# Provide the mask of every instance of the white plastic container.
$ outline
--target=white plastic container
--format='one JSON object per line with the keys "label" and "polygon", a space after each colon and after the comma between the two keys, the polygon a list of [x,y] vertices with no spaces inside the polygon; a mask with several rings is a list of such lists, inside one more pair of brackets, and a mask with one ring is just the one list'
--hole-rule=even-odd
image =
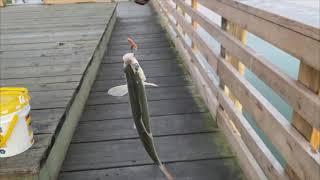
{"label": "white plastic container", "polygon": [[0,158],[6,157],[10,157],[21,153],[25,151],[31,147],[34,142],[32,129],[30,125],[31,122],[30,113],[29,97],[28,92],[25,88],[0,88]]}

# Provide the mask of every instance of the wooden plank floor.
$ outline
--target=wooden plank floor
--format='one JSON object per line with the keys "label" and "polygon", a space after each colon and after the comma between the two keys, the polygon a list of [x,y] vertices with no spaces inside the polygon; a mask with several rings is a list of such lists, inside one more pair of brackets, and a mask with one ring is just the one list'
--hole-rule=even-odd
{"label": "wooden plank floor", "polygon": [[35,136],[35,143],[33,147],[27,151],[19,155],[9,158],[0,158],[0,175],[31,173],[37,173],[41,166],[40,164],[44,162],[62,123],[63,117],[67,109],[70,105],[72,99],[79,86],[86,69],[90,62],[102,36],[115,9],[115,4],[101,3],[94,4],[84,4],[54,5],[46,6],[42,5],[22,6],[10,6],[0,9],[0,86],[19,86],[26,87],[30,90],[32,113],[32,125]]}
{"label": "wooden plank floor", "polygon": [[164,177],[156,166],[154,166],[144,149],[133,126],[133,122],[127,96],[121,97],[113,97],[106,94],[107,90],[111,87],[125,83],[121,59],[122,55],[129,51],[126,39],[130,34],[136,41],[140,47],[138,55],[141,64],[145,71],[148,82],[155,82],[161,87],[147,87],[147,93],[151,117],[151,124],[156,146],[160,157],[174,177],[181,180],[192,179],[197,180],[228,179],[232,180],[243,179],[241,171],[223,136],[193,87],[188,76],[167,39],[164,31],[157,22],[156,16],[150,7],[146,6],[142,7],[129,3],[121,3],[118,7],[118,18],[107,53],[101,66],[95,83],[91,91],[86,108],[76,130],[60,175],[60,180],[68,180],[75,179],[80,180],[101,179],[123,180],[164,179]]}

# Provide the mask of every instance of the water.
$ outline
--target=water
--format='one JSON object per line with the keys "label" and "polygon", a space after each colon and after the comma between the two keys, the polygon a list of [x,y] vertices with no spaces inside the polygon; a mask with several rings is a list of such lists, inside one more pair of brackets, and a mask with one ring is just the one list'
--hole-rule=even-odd
{"label": "water", "polygon": [[[270,62],[276,66],[284,72],[293,78],[297,79],[299,67],[299,61],[295,58],[282,51],[259,38],[249,33],[247,45],[252,48],[257,52],[262,55]],[[246,69],[245,75],[246,79],[268,100],[287,120],[292,120],[292,108],[284,101],[268,86],[263,82],[256,77],[253,73]]]}
{"label": "water", "polygon": [[[257,52],[264,56],[267,60],[279,68],[293,78],[297,79],[299,67],[299,61],[295,58],[282,51],[268,43],[250,33],[249,32],[247,41],[247,45],[252,48]],[[267,85],[265,83],[255,76],[255,74],[248,70],[246,70],[244,75],[247,80],[270,102],[288,121],[291,121],[293,112],[292,108],[276,93]],[[254,127],[256,131],[269,148],[270,150],[282,165],[286,164],[284,160],[280,154],[260,129],[258,128],[253,119],[248,113],[244,112],[245,117],[246,117],[250,124]]]}

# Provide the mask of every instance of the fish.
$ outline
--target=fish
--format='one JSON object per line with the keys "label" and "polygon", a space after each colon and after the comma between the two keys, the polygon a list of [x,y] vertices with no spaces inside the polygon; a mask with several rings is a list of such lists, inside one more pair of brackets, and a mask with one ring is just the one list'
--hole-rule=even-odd
{"label": "fish", "polygon": [[129,95],[129,101],[131,106],[132,114],[135,126],[138,133],[141,141],[145,149],[149,156],[159,168],[168,180],[173,180],[173,176],[169,172],[161,161],[157,153],[154,143],[150,125],[150,119],[148,107],[147,99],[145,91],[145,85],[155,86],[157,87],[158,85],[151,83],[146,82],[146,77],[143,70],[140,65],[137,59],[135,58],[134,53],[128,53],[123,56],[123,63],[124,71],[126,78],[127,84],[114,87],[108,90],[108,94],[115,96],[122,96],[128,93]]}

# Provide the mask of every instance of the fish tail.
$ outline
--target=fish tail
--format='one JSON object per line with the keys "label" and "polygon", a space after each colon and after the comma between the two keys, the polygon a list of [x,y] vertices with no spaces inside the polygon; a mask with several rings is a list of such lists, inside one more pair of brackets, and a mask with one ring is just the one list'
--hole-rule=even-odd
{"label": "fish tail", "polygon": [[159,164],[159,167],[163,174],[166,176],[167,180],[174,180],[174,178],[173,177],[167,169],[162,163],[160,166]]}

